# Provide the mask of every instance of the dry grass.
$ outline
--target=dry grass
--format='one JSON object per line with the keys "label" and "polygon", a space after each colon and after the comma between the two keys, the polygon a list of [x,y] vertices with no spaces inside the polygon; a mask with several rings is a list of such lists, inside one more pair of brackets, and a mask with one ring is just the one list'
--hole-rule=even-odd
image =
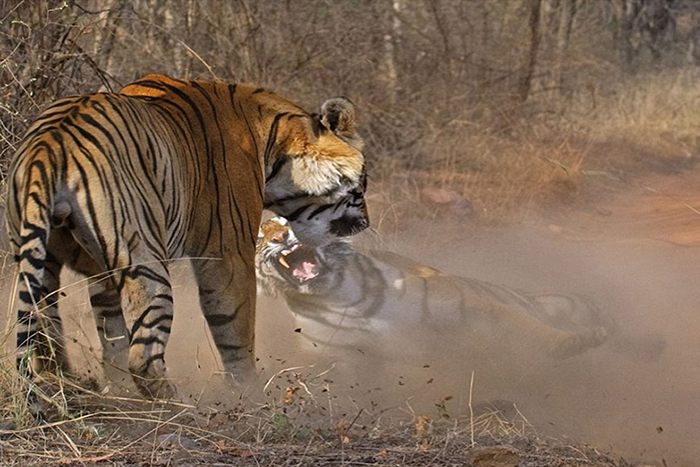
{"label": "dry grass", "polygon": [[629,78],[620,87],[600,96],[597,110],[591,115],[592,119],[586,125],[593,140],[600,141],[620,137],[643,143],[648,146],[659,145],[664,149],[669,143],[674,146],[683,145],[689,156],[694,154],[697,149],[700,136],[700,114],[697,109],[700,98],[700,70],[694,68],[653,72]]}
{"label": "dry grass", "polygon": [[[81,388],[72,387],[68,400],[71,412],[64,417],[11,429],[6,421],[0,429],[0,462],[4,465],[227,465],[321,465],[330,464],[397,465],[462,465],[468,454],[478,447],[509,445],[518,449],[522,465],[548,465],[553,461],[566,461],[567,465],[615,466],[620,464],[588,447],[573,446],[540,439],[519,412],[514,417],[493,407],[481,411],[473,418],[452,418],[439,408],[435,414],[411,414],[399,416],[362,407],[345,410],[331,398],[333,387],[327,383],[314,384],[315,374],[308,381],[301,371],[279,374],[262,403],[221,403],[198,407],[105,397]],[[7,415],[13,399],[6,398],[0,408]]]}
{"label": "dry grass", "polygon": [[700,96],[700,71],[685,69],[651,73],[631,78],[618,87],[610,87],[605,93],[586,89],[572,96],[562,110],[555,112],[538,110],[536,102],[526,108],[514,106],[506,119],[492,117],[479,122],[454,120],[439,130],[433,130],[419,141],[416,153],[403,159],[386,158],[374,169],[371,190],[378,219],[399,218],[409,215],[432,218],[451,213],[483,223],[520,222],[532,213],[559,204],[583,204],[598,201],[607,189],[614,190],[620,183],[651,172],[678,173],[691,168],[698,162],[700,136],[700,114],[696,111]]}

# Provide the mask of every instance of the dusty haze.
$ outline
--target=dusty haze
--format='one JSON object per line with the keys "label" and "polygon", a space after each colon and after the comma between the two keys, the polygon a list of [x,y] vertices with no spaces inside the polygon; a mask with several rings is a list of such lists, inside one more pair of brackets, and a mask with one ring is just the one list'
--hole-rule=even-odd
{"label": "dusty haze", "polygon": [[[614,209],[592,225],[585,215],[569,219],[570,227],[536,226],[471,232],[456,221],[406,221],[400,234],[365,235],[359,243],[387,248],[443,271],[532,291],[584,293],[595,299],[602,310],[615,316],[621,333],[639,344],[631,349],[614,338],[603,346],[566,360],[552,360],[533,355],[515,355],[507,350],[489,349],[488,361],[474,355],[460,355],[439,336],[432,336],[417,329],[415,335],[406,336],[405,348],[391,353],[410,355],[405,359],[369,355],[353,348],[338,357],[320,349],[309,353],[300,349],[294,321],[283,302],[262,296],[259,301],[258,328],[258,353],[263,382],[281,372],[271,386],[280,385],[294,372],[303,375],[313,393],[325,386],[339,410],[364,411],[388,417],[408,417],[413,413],[439,417],[443,412],[436,405],[441,399],[450,417],[469,415],[469,382],[474,371],[473,404],[491,400],[513,401],[532,432],[561,439],[569,437],[627,457],[657,463],[663,458],[671,465],[697,465],[699,422],[695,409],[699,406],[700,368],[700,327],[698,275],[700,248],[678,245],[638,228],[628,229],[635,210],[620,215]],[[173,334],[166,358],[185,398],[203,396],[202,405],[218,398],[235,399],[211,381],[216,368],[213,347],[197,305],[196,290],[187,267],[182,263],[174,267],[176,314]],[[92,362],[91,350],[99,347],[84,291],[79,285],[69,289],[61,307],[71,336],[80,342],[70,344],[75,361]],[[415,360],[417,341],[434,342]],[[9,282],[6,274],[2,284],[3,301],[8,296]],[[519,335],[503,335],[503,343],[518,343]],[[259,400],[258,391],[250,389],[251,398]]]}

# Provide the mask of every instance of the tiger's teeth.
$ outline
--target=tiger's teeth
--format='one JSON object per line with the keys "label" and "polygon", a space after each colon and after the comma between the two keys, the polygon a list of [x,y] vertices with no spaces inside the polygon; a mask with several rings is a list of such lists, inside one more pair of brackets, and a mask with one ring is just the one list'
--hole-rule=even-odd
{"label": "tiger's teeth", "polygon": [[290,254],[292,252],[289,250],[284,250],[280,253],[284,256],[286,256]]}
{"label": "tiger's teeth", "polygon": [[285,258],[284,257],[280,257],[279,259],[279,263],[283,265],[285,268],[289,269],[290,267]]}

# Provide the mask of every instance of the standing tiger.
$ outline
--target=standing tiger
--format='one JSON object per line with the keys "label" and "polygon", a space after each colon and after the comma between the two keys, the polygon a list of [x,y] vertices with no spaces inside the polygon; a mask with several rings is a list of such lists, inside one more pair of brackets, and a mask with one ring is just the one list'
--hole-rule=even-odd
{"label": "standing tiger", "polygon": [[60,271],[64,265],[88,277],[90,298],[107,362],[128,345],[128,368],[139,390],[146,397],[172,398],[177,391],[167,377],[164,353],[173,320],[173,301],[167,262],[174,258],[190,257],[199,288],[200,304],[227,373],[238,379],[254,373],[254,337],[256,292],[255,261],[256,234],[265,208],[288,218],[303,241],[314,244],[357,233],[369,225],[364,198],[366,179],[362,142],[355,132],[354,106],[346,98],[333,98],[325,102],[319,114],[309,113],[283,97],[250,85],[173,79],[150,74],[116,93],[100,93],[62,99],[49,106],[30,127],[14,158],[8,179],[7,224],[12,249],[20,270],[16,304],[18,367],[29,375],[49,365],[69,369],[63,348],[57,305]]}
{"label": "standing tiger", "polygon": [[363,353],[376,352],[381,357],[394,357],[410,342],[411,351],[417,354],[434,349],[436,345],[448,345],[451,353],[462,345],[489,358],[489,352],[502,354],[508,343],[521,352],[520,344],[532,343],[529,348],[555,358],[567,358],[606,342],[615,325],[594,304],[580,295],[542,294],[528,293],[474,279],[449,275],[386,251],[357,252],[347,240],[340,239],[320,247],[309,247],[300,242],[284,219],[276,218],[261,225],[256,258],[259,289],[272,296],[281,295],[294,315],[302,336],[317,351],[328,353],[359,350]]}

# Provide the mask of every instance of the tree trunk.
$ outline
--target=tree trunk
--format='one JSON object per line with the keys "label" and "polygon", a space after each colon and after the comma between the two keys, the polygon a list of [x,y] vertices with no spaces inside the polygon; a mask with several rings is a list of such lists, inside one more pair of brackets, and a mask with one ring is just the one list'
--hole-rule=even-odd
{"label": "tree trunk", "polygon": [[616,25],[614,37],[615,45],[622,67],[625,71],[629,71],[633,70],[633,64],[636,51],[633,42],[634,24],[637,12],[635,6],[636,0],[613,0],[613,13]]}
{"label": "tree trunk", "polygon": [[530,94],[533,77],[537,62],[537,56],[540,43],[540,16],[542,0],[529,0],[529,22],[530,40],[528,53],[523,75],[521,78],[519,86],[519,97],[522,102],[526,102]]}
{"label": "tree trunk", "polygon": [[563,0],[560,5],[559,20],[556,42],[556,47],[554,67],[554,74],[552,82],[556,90],[556,94],[561,97],[564,85],[563,73],[573,21],[576,11],[576,0]]}
{"label": "tree trunk", "polygon": [[401,23],[399,18],[403,5],[403,0],[390,0],[392,8],[391,11],[391,29],[383,36],[384,46],[385,79],[387,84],[387,91],[391,105],[396,104],[398,92],[398,77],[396,61],[396,47],[400,40],[401,30]]}

